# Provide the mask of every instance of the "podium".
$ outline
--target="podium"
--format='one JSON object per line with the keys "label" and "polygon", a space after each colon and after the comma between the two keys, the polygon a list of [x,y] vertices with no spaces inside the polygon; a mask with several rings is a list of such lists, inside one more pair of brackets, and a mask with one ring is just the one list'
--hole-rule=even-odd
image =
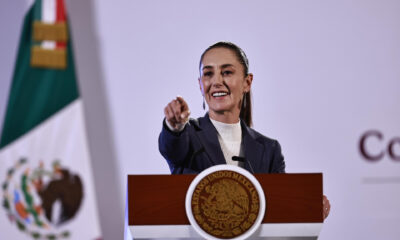
{"label": "podium", "polygon": [[[322,173],[313,173],[311,174],[254,174],[263,189],[266,201],[266,211],[260,227],[251,239],[317,239],[323,223],[322,198]],[[134,239],[153,239],[158,238],[189,239],[203,239],[191,226],[185,212],[185,197],[190,184],[197,175],[128,175],[128,222],[131,233]]]}

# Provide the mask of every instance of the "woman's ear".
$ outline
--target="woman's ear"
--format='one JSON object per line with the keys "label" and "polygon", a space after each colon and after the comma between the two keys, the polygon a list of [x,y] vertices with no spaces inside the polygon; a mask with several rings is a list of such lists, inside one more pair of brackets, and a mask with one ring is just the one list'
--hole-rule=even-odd
{"label": "woman's ear", "polygon": [[245,92],[249,92],[250,91],[253,79],[253,75],[254,74],[250,73],[245,77],[244,88]]}
{"label": "woman's ear", "polygon": [[201,82],[201,78],[199,76],[198,80],[199,86],[202,96],[204,96],[204,90]]}

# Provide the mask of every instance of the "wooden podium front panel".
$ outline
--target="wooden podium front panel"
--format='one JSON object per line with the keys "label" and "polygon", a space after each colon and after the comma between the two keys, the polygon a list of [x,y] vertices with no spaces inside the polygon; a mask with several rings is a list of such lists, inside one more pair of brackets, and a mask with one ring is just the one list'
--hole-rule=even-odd
{"label": "wooden podium front panel", "polygon": [[266,213],[263,220],[263,223],[310,223],[323,222],[322,203],[322,173],[316,174],[256,174],[255,176],[263,188],[266,199]]}
{"label": "wooden podium front panel", "polygon": [[[190,224],[186,216],[185,205],[186,192],[196,175],[128,175],[128,203],[129,225],[188,225]],[[257,174],[255,175],[264,190],[266,197],[266,214],[262,223],[312,223],[323,222],[322,209],[322,174]]]}
{"label": "wooden podium front panel", "polygon": [[196,175],[128,175],[128,203],[129,207],[128,211],[129,217],[129,225],[178,225],[182,224],[189,225],[189,221],[186,216],[185,204],[186,192]]}

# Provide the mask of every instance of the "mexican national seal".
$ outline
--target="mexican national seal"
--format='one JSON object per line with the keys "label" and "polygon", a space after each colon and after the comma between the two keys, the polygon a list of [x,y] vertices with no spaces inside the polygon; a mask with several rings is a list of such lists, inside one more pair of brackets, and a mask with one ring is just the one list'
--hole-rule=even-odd
{"label": "mexican national seal", "polygon": [[243,169],[238,167],[227,165],[219,165],[208,169],[199,174],[192,183],[188,191],[186,208],[190,222],[195,229],[199,230],[199,234],[208,239],[242,239],[246,238],[254,232],[260,223],[265,211],[265,198],[261,188],[257,180],[250,173]]}

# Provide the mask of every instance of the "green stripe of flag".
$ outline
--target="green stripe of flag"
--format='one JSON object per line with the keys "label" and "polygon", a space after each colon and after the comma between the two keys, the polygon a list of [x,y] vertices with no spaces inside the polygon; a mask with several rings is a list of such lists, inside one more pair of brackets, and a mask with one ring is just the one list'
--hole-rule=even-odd
{"label": "green stripe of flag", "polygon": [[31,53],[33,24],[35,9],[41,9],[40,5],[40,1],[35,1],[35,8],[32,7],[25,18],[15,67],[13,77],[3,128],[2,135],[0,141],[0,148],[4,147],[24,134],[79,97],[79,93],[76,78],[71,45],[71,41],[68,41],[67,48],[67,68],[64,70],[60,70],[41,68],[31,68],[30,63]]}
{"label": "green stripe of flag", "polygon": [[34,9],[32,10],[34,11],[33,15],[33,19],[39,21],[42,19],[42,0],[36,0],[33,6]]}

